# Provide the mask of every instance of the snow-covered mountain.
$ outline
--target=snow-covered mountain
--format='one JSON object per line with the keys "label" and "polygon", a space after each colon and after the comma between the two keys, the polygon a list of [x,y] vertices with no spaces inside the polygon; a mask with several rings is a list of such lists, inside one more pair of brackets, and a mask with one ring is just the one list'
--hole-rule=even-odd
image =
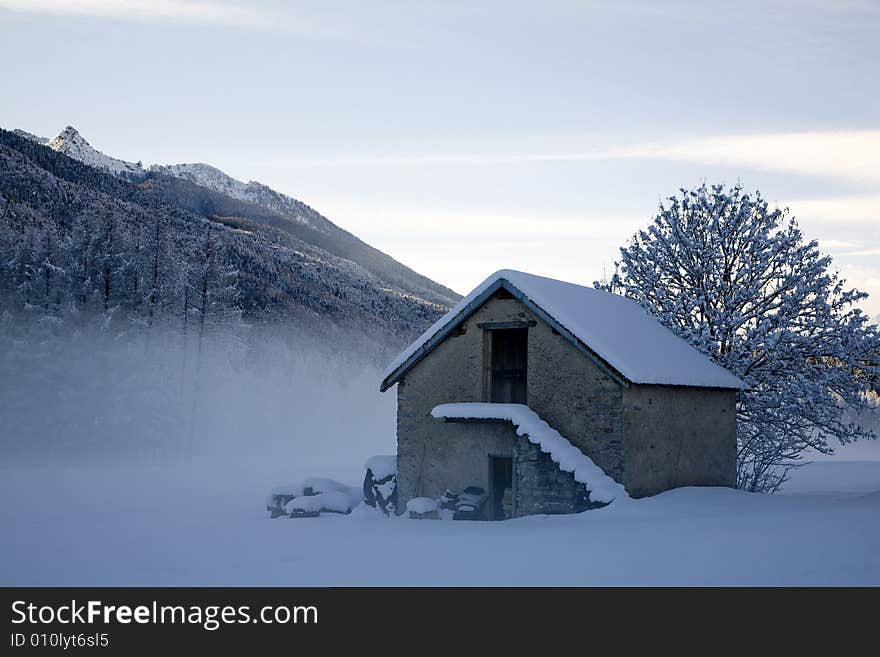
{"label": "snow-covered mountain", "polygon": [[51,149],[90,167],[143,187],[181,209],[233,227],[253,230],[255,225],[261,226],[263,236],[272,241],[271,231],[279,230],[332,257],[340,259],[341,267],[352,267],[362,281],[375,277],[387,287],[443,307],[452,306],[460,297],[455,292],[414,271],[335,224],[309,205],[256,181],[243,182],[208,164],[194,163],[144,166],[107,155],[96,149],[72,126],[67,126],[57,137],[48,140],[22,130],[14,131],[18,136]]}
{"label": "snow-covered mountain", "polygon": [[15,129],[11,131],[19,136],[39,144],[44,145],[48,145],[49,139],[45,137],[41,137],[20,129]]}
{"label": "snow-covered mountain", "polygon": [[32,141],[46,145],[54,150],[95,168],[101,169],[118,176],[142,175],[148,172],[179,178],[238,200],[250,202],[283,214],[294,220],[326,233],[337,227],[301,202],[256,181],[243,182],[208,164],[203,163],[157,164],[144,168],[140,162],[134,163],[107,155],[96,149],[72,126],[67,126],[60,134],[51,140],[34,135],[23,130],[15,130],[17,134]]}
{"label": "snow-covered mountain", "polygon": [[[71,312],[82,319],[119,310],[119,324],[148,325],[153,322],[185,327],[190,312],[198,312],[219,327],[244,321],[293,327],[297,334],[337,350],[360,343],[373,356],[400,349],[444,313],[458,298],[454,292],[412,270],[334,224],[304,204],[291,200],[300,216],[327,224],[327,231],[318,230],[300,218],[232,197],[178,177],[147,170],[135,175],[112,175],[104,159],[100,167],[90,166],[27,137],[0,128],[0,216],[15,219],[0,222],[0,315],[31,322],[38,279],[42,312],[57,318]],[[195,289],[201,290],[201,311],[194,306]],[[76,155],[90,155],[84,148],[77,148]]]}
{"label": "snow-covered mountain", "polygon": [[243,182],[208,164],[203,163],[155,164],[145,169],[140,162],[135,163],[109,156],[96,149],[72,126],[67,126],[60,134],[51,140],[34,135],[23,130],[14,130],[17,134],[30,140],[47,146],[87,165],[124,177],[139,176],[149,173],[165,175],[184,180],[242,201],[253,203],[284,215],[288,218],[330,235],[338,227],[308,206],[297,200],[256,181]]}
{"label": "snow-covered mountain", "polygon": [[45,144],[50,148],[90,166],[107,171],[115,175],[126,174],[143,174],[144,170],[140,163],[132,163],[106,155],[91,146],[78,132],[73,126],[67,126],[61,133]]}
{"label": "snow-covered mountain", "polygon": [[152,165],[148,171],[186,180],[194,184],[219,192],[235,199],[253,203],[277,212],[325,233],[331,232],[338,228],[322,216],[298,200],[279,192],[257,181],[243,182],[210,165],[202,163],[185,163],[169,165]]}
{"label": "snow-covered mountain", "polygon": [[149,167],[149,171],[156,172],[187,180],[193,183],[222,193],[237,199],[251,201],[250,195],[247,190],[249,185],[231,177],[222,171],[210,165],[202,163],[182,163],[184,164],[161,165],[156,164]]}
{"label": "snow-covered mountain", "polygon": [[[455,292],[417,273],[338,226],[302,201],[277,191],[257,181],[243,182],[206,163],[157,164],[147,167],[107,155],[96,149],[72,126],[67,126],[58,136],[48,141],[24,131],[18,131],[20,136],[41,144],[89,166],[102,170],[131,182],[143,182],[150,178],[171,202],[185,205],[188,210],[219,217],[238,217],[279,228],[338,257],[348,260],[394,286],[444,305],[451,305],[460,297]],[[168,181],[183,181],[182,185],[194,185],[206,191],[203,195],[169,188]],[[212,199],[211,194],[223,196]]]}

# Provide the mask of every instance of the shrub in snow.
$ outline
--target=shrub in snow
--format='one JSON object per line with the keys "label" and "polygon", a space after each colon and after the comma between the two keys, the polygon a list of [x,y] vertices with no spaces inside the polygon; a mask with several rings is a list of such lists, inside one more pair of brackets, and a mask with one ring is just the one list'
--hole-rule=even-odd
{"label": "shrub in snow", "polygon": [[648,229],[639,231],[622,250],[612,279],[595,285],[634,299],[680,336],[741,379],[749,386],[740,396],[737,404],[738,486],[750,491],[776,491],[806,449],[832,453],[829,438],[844,444],[860,438],[876,438],[876,433],[850,419],[867,410],[880,373],[880,332],[856,306],[868,294],[845,287],[845,280],[829,269],[832,258],[822,254],[816,241],[805,242],[794,218],[787,218],[788,210],[771,209],[758,192],[751,196],[740,187],[703,186],[669,199]]}
{"label": "shrub in snow", "polygon": [[365,464],[366,471],[363,486],[363,499],[366,504],[380,510],[387,515],[395,512],[397,503],[396,480],[396,456],[373,456]]}

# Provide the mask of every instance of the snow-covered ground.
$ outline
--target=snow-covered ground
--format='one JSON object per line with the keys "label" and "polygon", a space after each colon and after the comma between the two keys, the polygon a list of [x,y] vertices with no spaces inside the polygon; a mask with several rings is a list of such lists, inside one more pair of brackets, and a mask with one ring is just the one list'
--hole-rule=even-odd
{"label": "snow-covered ground", "polygon": [[[243,468],[196,466],[185,468],[9,470],[0,473],[0,528],[0,585],[666,585],[880,585],[880,448],[859,453],[868,461],[823,460],[797,471],[785,495],[768,496],[723,489],[680,489],[651,498],[572,516],[536,517],[493,523],[382,519],[363,514],[300,519],[269,519],[263,504],[271,484]],[[338,469],[320,473],[350,480],[364,458],[341,456]],[[305,464],[291,463],[291,479],[307,474],[295,470]]]}

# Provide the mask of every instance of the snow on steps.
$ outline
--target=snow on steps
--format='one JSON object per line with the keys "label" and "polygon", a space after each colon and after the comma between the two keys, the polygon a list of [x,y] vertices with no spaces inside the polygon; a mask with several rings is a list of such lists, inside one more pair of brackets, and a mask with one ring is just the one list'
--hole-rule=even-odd
{"label": "snow on steps", "polygon": [[516,429],[517,435],[524,437],[548,454],[562,471],[573,473],[575,481],[583,484],[589,492],[591,501],[609,503],[615,500],[627,500],[629,496],[624,487],[609,476],[587,456],[554,429],[534,411],[522,404],[480,403],[451,403],[437,406],[430,412],[434,418],[463,419],[482,419],[505,420],[512,422]]}

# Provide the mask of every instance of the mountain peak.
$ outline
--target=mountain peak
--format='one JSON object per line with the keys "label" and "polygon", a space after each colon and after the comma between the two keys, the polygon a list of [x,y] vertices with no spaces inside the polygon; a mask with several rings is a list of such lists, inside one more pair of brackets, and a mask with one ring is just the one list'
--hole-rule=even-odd
{"label": "mountain peak", "polygon": [[68,125],[55,137],[47,143],[54,150],[65,153],[77,147],[84,147],[93,150],[90,145],[73,126]]}
{"label": "mountain peak", "polygon": [[48,147],[90,166],[105,170],[116,175],[124,173],[143,173],[142,165],[129,162],[108,156],[91,146],[87,140],[72,126],[68,125],[54,138],[47,143]]}

